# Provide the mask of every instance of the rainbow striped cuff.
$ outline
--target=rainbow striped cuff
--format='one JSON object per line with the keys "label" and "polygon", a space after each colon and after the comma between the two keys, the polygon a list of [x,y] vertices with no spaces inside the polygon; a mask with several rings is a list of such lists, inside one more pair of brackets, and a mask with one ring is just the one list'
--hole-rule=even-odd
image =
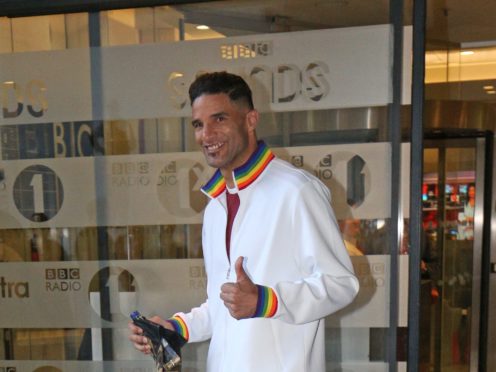
{"label": "rainbow striped cuff", "polygon": [[177,333],[178,333],[184,338],[189,341],[189,332],[185,322],[184,321],[180,316],[176,315],[171,318],[167,319],[172,325]]}
{"label": "rainbow striped cuff", "polygon": [[256,311],[252,318],[263,317],[268,318],[272,317],[276,314],[278,306],[278,301],[277,296],[275,292],[272,288],[264,286],[257,285],[258,293],[258,297]]}

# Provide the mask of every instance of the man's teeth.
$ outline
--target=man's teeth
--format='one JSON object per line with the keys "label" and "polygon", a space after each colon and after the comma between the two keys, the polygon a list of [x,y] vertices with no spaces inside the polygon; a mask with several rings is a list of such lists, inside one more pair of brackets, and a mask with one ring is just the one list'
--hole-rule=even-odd
{"label": "man's teeth", "polygon": [[220,148],[222,145],[221,143],[217,143],[215,144],[207,145],[205,146],[208,151],[214,151]]}

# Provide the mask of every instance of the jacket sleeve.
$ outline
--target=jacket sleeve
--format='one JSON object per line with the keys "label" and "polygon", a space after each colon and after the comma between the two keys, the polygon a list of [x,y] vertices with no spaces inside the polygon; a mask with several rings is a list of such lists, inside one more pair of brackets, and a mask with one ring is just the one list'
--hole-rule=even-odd
{"label": "jacket sleeve", "polygon": [[291,229],[294,233],[293,255],[302,275],[301,279],[294,281],[277,282],[273,288],[277,296],[278,308],[273,317],[292,324],[300,324],[317,320],[335,312],[352,302],[358,292],[359,285],[354,273],[350,258],[344,245],[330,202],[329,190],[322,184],[316,180],[305,183],[301,188],[290,209],[291,216],[290,221]]}
{"label": "jacket sleeve", "polygon": [[210,338],[212,333],[210,315],[208,309],[208,300],[198,307],[194,308],[189,313],[177,313],[169,320],[172,321],[175,330],[183,336],[189,342],[198,342],[206,340]]}
{"label": "jacket sleeve", "polygon": [[[177,318],[183,322],[186,329],[188,337],[184,337],[190,342],[201,342],[210,339],[212,335],[212,322],[209,307],[209,300],[207,294],[207,300],[199,306],[191,309],[192,310],[186,313],[180,312],[173,315],[172,319]],[[206,236],[207,234],[204,223],[202,230],[202,236],[204,259],[205,266],[208,273],[209,259],[209,250],[207,249],[207,245],[208,240]],[[208,205],[205,211],[205,216],[210,214]],[[174,328],[178,331],[178,327],[174,324]],[[204,218],[210,218],[209,216]]]}

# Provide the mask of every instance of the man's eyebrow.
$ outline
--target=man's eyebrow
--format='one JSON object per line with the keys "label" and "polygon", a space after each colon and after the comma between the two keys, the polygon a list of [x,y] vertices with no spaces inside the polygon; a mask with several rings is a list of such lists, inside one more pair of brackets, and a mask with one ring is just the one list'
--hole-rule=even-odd
{"label": "man's eyebrow", "polygon": [[220,111],[222,112],[213,113],[215,114],[209,115],[213,118],[216,118],[222,116],[228,116],[230,115],[226,112]]}
{"label": "man's eyebrow", "polygon": [[[229,116],[230,115],[226,112],[222,111],[221,112],[217,112],[210,115],[210,118],[217,118],[225,116]],[[191,121],[191,124],[194,126],[202,123],[202,120],[198,119],[195,119]]]}

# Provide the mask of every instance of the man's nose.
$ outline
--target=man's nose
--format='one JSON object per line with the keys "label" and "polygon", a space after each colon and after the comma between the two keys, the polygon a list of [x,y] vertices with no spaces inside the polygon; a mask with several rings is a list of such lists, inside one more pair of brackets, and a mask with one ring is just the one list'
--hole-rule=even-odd
{"label": "man's nose", "polygon": [[202,133],[204,138],[208,139],[208,138],[212,137],[215,133],[215,127],[213,124],[209,123],[204,123]]}

